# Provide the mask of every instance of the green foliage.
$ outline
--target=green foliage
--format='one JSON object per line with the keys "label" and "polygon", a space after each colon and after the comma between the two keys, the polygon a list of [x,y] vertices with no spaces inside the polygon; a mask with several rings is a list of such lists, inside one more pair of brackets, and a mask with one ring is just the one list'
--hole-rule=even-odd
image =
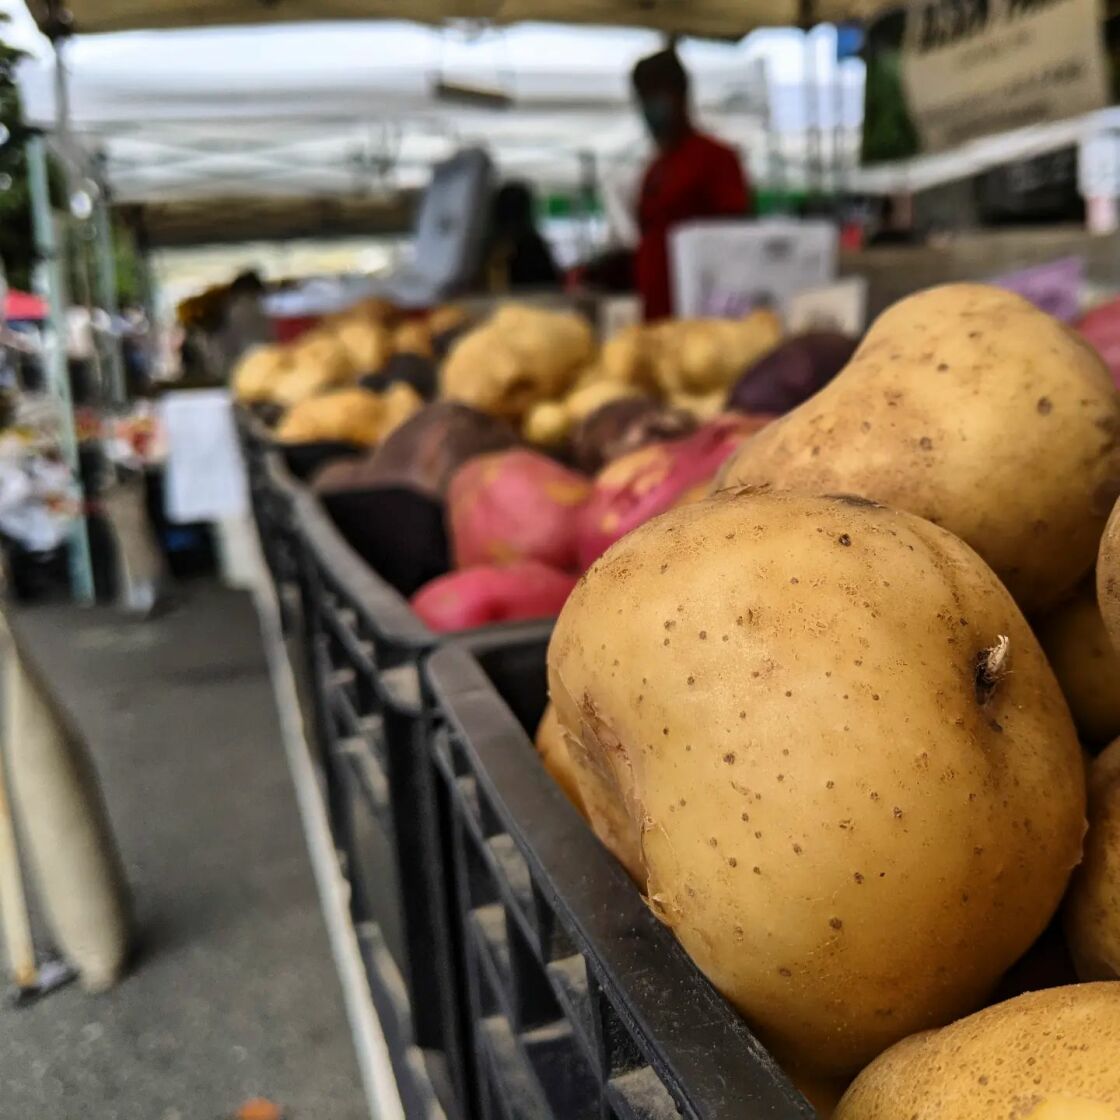
{"label": "green foliage", "polygon": [[0,255],[5,265],[8,281],[11,286],[25,289],[29,287],[34,259],[29,190],[27,182],[26,161],[22,144],[15,140],[21,121],[19,92],[15,80],[15,69],[25,53],[0,40],[0,122],[14,137],[0,147],[0,177],[0,184],[11,181],[6,190],[0,191]]}
{"label": "green foliage", "polygon": [[[0,185],[10,184],[0,192],[0,252],[9,286],[29,291],[36,262],[25,149],[21,141],[22,119],[19,92],[15,77],[16,68],[26,53],[10,46],[0,38],[0,122],[9,132],[11,139],[0,147]],[[82,270],[91,284],[96,285],[96,270],[91,227],[72,222],[66,248],[66,272],[71,298],[82,299],[88,289]],[[138,301],[141,291],[140,270],[133,237],[124,225],[113,223],[112,233],[119,302],[125,304]],[[66,205],[65,177],[58,163],[51,160],[48,170],[53,204],[60,209]],[[0,14],[0,33],[8,17]]]}

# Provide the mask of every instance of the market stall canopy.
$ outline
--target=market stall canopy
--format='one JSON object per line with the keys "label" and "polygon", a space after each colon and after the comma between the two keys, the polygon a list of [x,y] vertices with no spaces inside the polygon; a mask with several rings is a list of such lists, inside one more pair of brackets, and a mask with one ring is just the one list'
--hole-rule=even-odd
{"label": "market stall canopy", "polygon": [[[527,24],[473,34],[400,22],[182,31],[77,37],[65,49],[71,96],[71,137],[95,161],[117,204],[183,205],[178,230],[198,229],[196,200],[244,198],[243,210],[267,200],[365,198],[375,202],[423,186],[434,164],[464,145],[484,143],[502,173],[563,190],[586,182],[589,157],[600,176],[614,169],[641,166],[648,149],[630,94],[629,73],[634,62],[661,42],[656,32],[639,29],[587,29]],[[749,45],[685,40],[681,45],[703,122],[765,163],[768,132],[781,140],[804,129],[805,95],[795,84],[768,81],[765,67]],[[53,62],[36,59],[21,66],[19,80],[27,122],[50,130],[55,120]],[[861,74],[845,73],[841,120],[833,119],[833,90],[822,100],[823,128],[845,127],[854,138],[862,108]],[[490,90],[492,107],[455,97],[455,90]],[[801,35],[790,32],[789,49],[800,58]],[[314,202],[307,214],[323,212]]]}
{"label": "market stall canopy", "polygon": [[128,30],[226,26],[301,21],[396,19],[407,18],[434,24],[460,20],[508,24],[529,21],[644,27],[666,32],[712,38],[738,39],[757,27],[798,25],[810,21],[831,22],[863,18],[882,5],[882,0],[408,0],[236,0],[71,0],[67,5],[53,0],[31,0],[29,7],[43,30],[69,25],[80,34]]}
{"label": "market stall canopy", "polygon": [[237,244],[249,241],[281,241],[302,238],[327,239],[380,236],[404,236],[410,231],[416,203],[416,192],[402,191],[390,197],[250,197],[234,196],[171,200],[118,208],[123,222],[142,232],[147,244],[153,247],[179,247],[203,244]]}

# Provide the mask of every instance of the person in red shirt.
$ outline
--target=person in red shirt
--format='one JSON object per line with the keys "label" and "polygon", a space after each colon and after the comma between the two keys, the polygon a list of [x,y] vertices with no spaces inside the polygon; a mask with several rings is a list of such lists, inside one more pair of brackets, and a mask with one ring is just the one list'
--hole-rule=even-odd
{"label": "person in red shirt", "polygon": [[730,147],[696,130],[690,112],[688,75],[675,51],[668,49],[641,60],[633,69],[632,80],[642,116],[659,150],[643,177],[638,208],[640,239],[635,262],[635,280],[648,321],[672,315],[668,238],[673,228],[692,219],[746,217],[752,208],[751,195],[739,155]]}

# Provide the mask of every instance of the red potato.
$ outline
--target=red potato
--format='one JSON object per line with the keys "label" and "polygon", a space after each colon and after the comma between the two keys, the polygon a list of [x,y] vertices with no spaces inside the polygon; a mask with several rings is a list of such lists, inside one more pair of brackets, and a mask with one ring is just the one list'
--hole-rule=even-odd
{"label": "red potato", "polygon": [[515,449],[474,458],[453,475],[449,491],[448,514],[455,564],[460,569],[482,564],[501,564],[533,559],[561,570],[575,569],[577,561],[576,536],[578,510],[591,494],[591,482],[543,455],[529,450]]}
{"label": "red potato", "polygon": [[447,574],[429,582],[412,597],[410,605],[423,622],[433,631],[444,633],[465,630],[496,623],[550,617],[558,614],[577,581],[574,576],[531,560],[505,565],[485,565]]}
{"label": "red potato", "polygon": [[597,476],[592,494],[580,512],[578,528],[578,558],[581,569],[586,569],[613,543],[641,524],[687,499],[687,495],[713,479],[720,468],[746,437],[767,423],[771,417],[726,415],[717,418],[683,439],[652,444],[624,456],[611,463]]}

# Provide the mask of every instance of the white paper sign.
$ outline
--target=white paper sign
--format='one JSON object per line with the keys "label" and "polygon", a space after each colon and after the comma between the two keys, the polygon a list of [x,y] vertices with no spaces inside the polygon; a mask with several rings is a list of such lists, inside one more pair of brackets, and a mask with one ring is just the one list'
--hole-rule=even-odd
{"label": "white paper sign", "polygon": [[1101,0],[917,0],[908,8],[902,55],[902,79],[907,105],[926,153],[949,149],[982,136],[1073,117],[1104,107],[1108,102],[1108,81],[1104,55]]}
{"label": "white paper sign", "polygon": [[161,402],[161,417],[167,441],[167,459],[165,473],[165,498],[167,517],[172,522],[216,521],[243,515],[248,509],[247,481],[236,434],[229,394],[224,389],[168,393]]}
{"label": "white paper sign", "polygon": [[790,299],[799,291],[826,283],[835,277],[838,233],[832,223],[817,221],[764,220],[755,222],[741,221],[696,222],[677,227],[670,236],[670,253],[676,316],[740,318],[756,307],[771,307],[785,318]]}
{"label": "white paper sign", "polygon": [[864,276],[850,276],[819,287],[804,290],[791,298],[785,320],[786,329],[791,334],[820,330],[836,331],[857,338],[862,335],[865,327],[868,283]]}

